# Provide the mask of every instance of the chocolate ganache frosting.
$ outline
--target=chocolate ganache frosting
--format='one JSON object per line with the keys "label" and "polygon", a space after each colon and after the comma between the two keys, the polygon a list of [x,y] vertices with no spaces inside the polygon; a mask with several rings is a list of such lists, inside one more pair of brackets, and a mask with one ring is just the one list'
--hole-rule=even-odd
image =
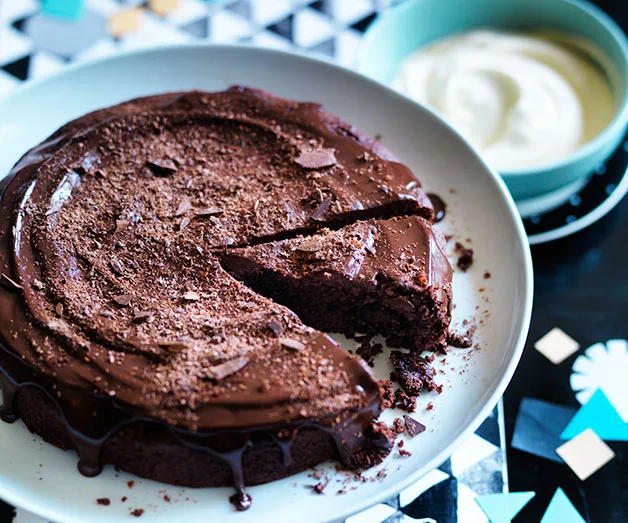
{"label": "chocolate ganache frosting", "polygon": [[235,87],[220,93],[191,92],[145,97],[92,113],[69,123],[23,157],[3,183],[0,207],[0,337],[0,387],[3,393],[2,417],[6,422],[21,417],[29,428],[57,446],[78,451],[80,472],[95,476],[106,462],[147,478],[188,486],[236,485],[241,510],[249,503],[242,487],[283,477],[335,456],[351,466],[371,465],[390,445],[373,423],[383,407],[377,382],[360,359],[351,356],[325,334],[305,325],[292,311],[233,278],[220,264],[225,250],[310,234],[323,227],[338,229],[359,220],[411,214],[432,219],[434,209],[411,172],[375,141],[313,104],[292,102],[257,90]]}

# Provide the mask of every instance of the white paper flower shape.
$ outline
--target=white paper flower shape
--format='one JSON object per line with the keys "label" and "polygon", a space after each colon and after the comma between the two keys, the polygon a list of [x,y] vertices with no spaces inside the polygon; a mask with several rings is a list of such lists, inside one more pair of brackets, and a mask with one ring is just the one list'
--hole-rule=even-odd
{"label": "white paper flower shape", "polygon": [[616,339],[601,343],[597,343],[586,349],[583,355],[578,356],[574,362],[570,379],[571,387],[576,394],[576,399],[582,404],[586,404],[596,390],[601,389],[624,420],[628,422],[628,341],[621,339]]}

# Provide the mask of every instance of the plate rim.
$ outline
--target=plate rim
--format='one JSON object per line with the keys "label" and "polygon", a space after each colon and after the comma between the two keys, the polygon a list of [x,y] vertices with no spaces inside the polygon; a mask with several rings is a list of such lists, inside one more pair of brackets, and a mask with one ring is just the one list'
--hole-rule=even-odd
{"label": "plate rim", "polygon": [[[511,227],[516,234],[513,239],[518,245],[517,249],[523,270],[518,290],[523,298],[518,318],[519,330],[512,343],[512,355],[488,399],[472,420],[449,445],[444,447],[420,468],[372,496],[345,506],[339,502],[338,511],[330,521],[346,518],[394,496],[446,460],[464,440],[474,433],[495,407],[511,380],[522,356],[530,325],[533,299],[533,270],[530,246],[520,215],[503,179],[484,161],[476,150],[450,125],[428,107],[413,102],[439,125],[443,126],[469,149],[469,153],[482,165],[501,197],[510,217]],[[69,75],[86,68],[94,68],[100,64],[120,60],[131,56],[154,55],[175,50],[186,51],[202,49],[233,51],[263,55],[278,55],[324,66],[360,81],[391,96],[408,100],[392,89],[360,73],[327,59],[300,51],[263,48],[248,44],[219,44],[203,42],[167,44],[140,49],[120,50],[111,55],[69,65],[53,75],[25,83],[7,96],[0,99],[0,118],[4,105],[53,79]],[[80,521],[70,514],[56,511],[34,503],[27,495],[16,495],[0,484],[0,497],[15,506],[60,523]]]}
{"label": "plate rim", "polygon": [[589,227],[606,216],[621,202],[628,192],[628,168],[613,191],[595,208],[585,215],[571,223],[540,233],[529,235],[528,238],[530,245],[540,245],[561,239],[575,234]]}

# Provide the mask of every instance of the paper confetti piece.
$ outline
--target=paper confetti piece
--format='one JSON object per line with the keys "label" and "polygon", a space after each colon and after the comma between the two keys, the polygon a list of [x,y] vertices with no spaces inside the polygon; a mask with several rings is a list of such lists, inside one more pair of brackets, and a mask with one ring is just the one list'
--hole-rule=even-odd
{"label": "paper confetti piece", "polygon": [[611,441],[628,441],[628,425],[621,418],[602,390],[598,389],[587,403],[579,409],[560,436],[560,439],[571,439],[587,429],[592,429],[602,440]]}
{"label": "paper confetti piece", "polygon": [[580,347],[578,343],[559,328],[555,327],[535,343],[534,348],[552,362],[557,365],[562,362],[577,351]]}
{"label": "paper confetti piece", "polygon": [[586,522],[579,513],[561,488],[558,488],[555,493],[540,523],[586,523]]}
{"label": "paper confetti piece", "polygon": [[118,38],[130,32],[137,31],[140,23],[141,11],[138,7],[131,9],[125,9],[117,12],[110,17],[108,21],[108,31],[114,38]]}
{"label": "paper confetti piece", "polygon": [[477,496],[476,501],[489,519],[491,523],[509,523],[536,494],[533,492],[521,492],[504,494],[499,493]]}
{"label": "paper confetti piece", "polygon": [[556,452],[575,473],[581,480],[585,480],[614,458],[615,454],[597,435],[592,429],[587,429],[560,447],[556,449]]}
{"label": "paper confetti piece", "polygon": [[624,422],[628,422],[628,380],[626,380],[626,374],[624,374],[624,381],[610,381],[603,385],[602,388],[606,396]]}
{"label": "paper confetti piece", "polygon": [[563,443],[560,436],[576,413],[576,409],[555,404],[532,398],[523,398],[517,416],[511,446],[516,449],[557,462],[563,462],[554,450]]}
{"label": "paper confetti piece", "polygon": [[81,18],[84,10],[84,0],[41,0],[41,12],[46,15],[63,19],[67,19],[69,21],[75,21]]}
{"label": "paper confetti piece", "polygon": [[175,10],[179,8],[179,0],[149,0],[148,7],[151,11],[160,16],[166,16],[170,12]]}
{"label": "paper confetti piece", "polygon": [[571,387],[576,393],[576,399],[582,404],[586,404],[595,391],[600,388],[604,390],[606,395],[624,421],[628,422],[628,379],[628,341],[624,339],[612,339],[602,343],[596,343],[586,349],[583,354],[578,356],[574,361],[570,378]]}

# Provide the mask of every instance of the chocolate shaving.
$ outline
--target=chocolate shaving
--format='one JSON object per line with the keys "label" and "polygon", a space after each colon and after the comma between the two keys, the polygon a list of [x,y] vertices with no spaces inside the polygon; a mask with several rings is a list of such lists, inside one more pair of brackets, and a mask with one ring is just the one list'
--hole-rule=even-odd
{"label": "chocolate shaving", "polygon": [[134,323],[142,323],[146,321],[148,321],[153,318],[153,313],[149,311],[138,311],[140,312],[135,312],[132,321]]}
{"label": "chocolate shaving", "polygon": [[294,248],[295,251],[306,252],[316,252],[321,250],[323,246],[321,241],[316,238],[308,238],[301,242],[296,246]]}
{"label": "chocolate shaving", "polygon": [[403,416],[405,423],[406,429],[408,433],[412,438],[419,434],[426,430],[426,426],[416,420],[408,415]]}
{"label": "chocolate shaving", "polygon": [[192,291],[187,291],[189,292],[184,293],[183,298],[186,301],[191,301],[189,302],[195,301],[199,301],[200,297],[197,293]]}
{"label": "chocolate shaving", "polygon": [[332,199],[330,196],[327,196],[313,213],[311,216],[311,220],[319,221],[323,219],[327,213],[329,209]]}
{"label": "chocolate shaving", "polygon": [[100,311],[98,315],[104,317],[108,319],[112,319],[114,316],[114,314],[110,311],[104,310],[106,311]]}
{"label": "chocolate shaving", "polygon": [[192,208],[191,202],[188,200],[183,200],[179,205],[175,213],[175,216],[181,216],[185,214],[191,210]]}
{"label": "chocolate shaving", "polygon": [[310,151],[302,151],[299,156],[295,160],[294,162],[307,169],[316,169],[328,167],[335,165],[337,162],[335,156],[334,149],[327,149],[321,149]]}
{"label": "chocolate shaving", "polygon": [[40,291],[44,289],[44,283],[42,282],[38,279],[33,279],[32,283],[32,287],[35,289]]}
{"label": "chocolate shaving", "polygon": [[132,298],[132,296],[128,294],[122,294],[124,295],[119,295],[115,296],[112,298],[114,302],[118,305],[122,307],[126,307],[130,305]]}
{"label": "chocolate shaving", "polygon": [[62,303],[60,301],[55,307],[55,311],[57,315],[62,316],[64,311],[64,307]]}
{"label": "chocolate shaving", "polygon": [[184,351],[189,349],[189,345],[183,342],[179,341],[166,341],[158,343],[160,347],[163,348],[169,352],[176,353]]}
{"label": "chocolate shaving", "polygon": [[217,380],[221,380],[237,372],[246,366],[249,361],[248,357],[243,356],[232,359],[220,364],[207,369],[207,376],[212,379]]}
{"label": "chocolate shaving", "polygon": [[23,287],[15,281],[5,274],[2,274],[1,278],[0,279],[0,284],[4,287],[10,290],[22,290]]}
{"label": "chocolate shaving", "polygon": [[127,220],[120,219],[116,220],[116,228],[114,232],[119,233],[128,228],[131,222],[128,220]]}
{"label": "chocolate shaving", "polygon": [[285,337],[280,337],[279,340],[280,344],[285,347],[294,350],[300,351],[304,349],[305,345],[301,342],[297,340],[291,338]]}
{"label": "chocolate shaving", "polygon": [[177,168],[173,161],[169,159],[163,160],[147,160],[146,164],[153,173],[158,176],[168,176],[176,172]]}
{"label": "chocolate shaving", "polygon": [[278,336],[279,336],[283,333],[283,329],[281,325],[273,320],[271,320],[268,326],[273,333]]}
{"label": "chocolate shaving", "polygon": [[186,218],[183,218],[180,223],[179,226],[179,231],[181,231],[185,229],[190,223],[190,219]]}
{"label": "chocolate shaving", "polygon": [[120,276],[124,275],[124,265],[117,258],[113,258],[110,262],[109,264],[111,268],[114,273]]}
{"label": "chocolate shaving", "polygon": [[223,214],[224,210],[216,207],[209,207],[196,211],[195,214],[198,217],[208,217],[215,216]]}

